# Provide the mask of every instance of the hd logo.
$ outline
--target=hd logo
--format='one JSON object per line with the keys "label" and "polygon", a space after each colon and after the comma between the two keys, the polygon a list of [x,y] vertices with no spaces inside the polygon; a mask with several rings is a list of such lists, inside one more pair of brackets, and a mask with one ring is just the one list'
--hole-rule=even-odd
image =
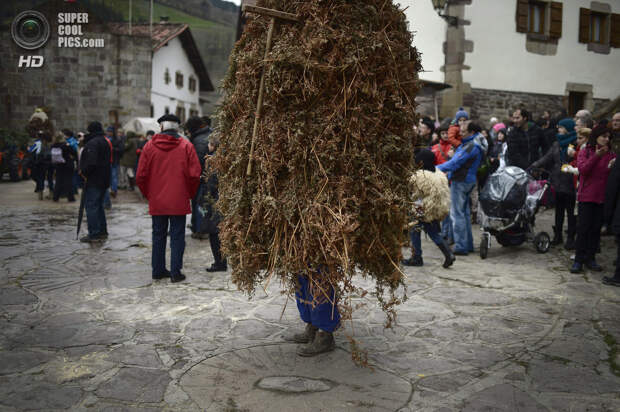
{"label": "hd logo", "polygon": [[25,56],[21,55],[19,59],[18,67],[35,68],[42,67],[42,66],[44,62],[44,57],[42,56]]}

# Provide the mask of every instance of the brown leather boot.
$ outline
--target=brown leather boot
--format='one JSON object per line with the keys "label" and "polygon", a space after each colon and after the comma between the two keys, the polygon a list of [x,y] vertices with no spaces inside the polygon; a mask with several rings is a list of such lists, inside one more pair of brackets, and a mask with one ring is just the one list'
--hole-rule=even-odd
{"label": "brown leather boot", "polygon": [[309,323],[307,323],[304,332],[294,334],[283,337],[287,341],[298,343],[309,343],[313,341],[317,332],[318,328],[317,328]]}
{"label": "brown leather boot", "polygon": [[299,356],[308,357],[316,356],[316,355],[332,351],[335,349],[335,342],[332,333],[318,330],[313,341],[310,343],[300,348],[299,348],[297,352]]}

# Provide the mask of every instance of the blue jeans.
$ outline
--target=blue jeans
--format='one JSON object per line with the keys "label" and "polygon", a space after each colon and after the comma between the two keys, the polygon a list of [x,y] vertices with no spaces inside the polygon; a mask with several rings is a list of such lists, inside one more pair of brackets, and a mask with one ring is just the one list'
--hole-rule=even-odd
{"label": "blue jeans", "polygon": [[470,195],[476,183],[475,182],[469,183],[452,181],[451,188],[451,207],[450,214],[453,224],[454,239],[455,243],[454,251],[467,253],[474,251],[471,220]]}
{"label": "blue jeans", "polygon": [[87,186],[85,190],[85,205],[88,227],[89,237],[93,238],[107,233],[107,224],[103,205],[105,189],[97,187]]}
{"label": "blue jeans", "polygon": [[454,240],[454,236],[452,222],[450,215],[448,214],[441,224],[441,235],[446,241],[450,243]]}
{"label": "blue jeans", "polygon": [[114,192],[117,192],[118,188],[119,174],[119,166],[118,164],[114,165],[115,164],[111,165],[111,173],[110,190]]}
{"label": "blue jeans", "polygon": [[427,222],[423,222],[420,224],[413,227],[410,233],[411,244],[413,249],[413,257],[422,257],[421,238],[421,230],[424,230],[435,244],[438,245],[442,244],[443,240],[440,233],[439,221],[434,221],[429,223]]}
{"label": "blue jeans", "polygon": [[332,332],[338,327],[340,320],[340,315],[336,303],[336,297],[333,288],[329,293],[331,294],[330,299],[334,302],[334,306],[326,297],[321,296],[325,301],[313,307],[312,304],[313,297],[310,291],[309,281],[305,276],[299,275],[298,280],[301,288],[295,292],[296,300],[301,319],[306,323],[308,323],[326,332]]}
{"label": "blue jeans", "polygon": [[183,257],[185,246],[185,229],[186,215],[158,215],[152,217],[152,276],[162,275],[166,270],[165,266],[166,244],[168,232],[168,226],[170,226],[170,247],[171,251],[170,266],[170,272],[172,276],[180,275],[183,264]]}

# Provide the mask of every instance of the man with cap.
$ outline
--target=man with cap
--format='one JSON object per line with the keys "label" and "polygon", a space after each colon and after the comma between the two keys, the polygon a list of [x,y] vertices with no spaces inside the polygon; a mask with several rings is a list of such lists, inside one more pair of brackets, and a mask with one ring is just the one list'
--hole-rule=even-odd
{"label": "man with cap", "polygon": [[[170,277],[172,282],[180,282],[186,278],[181,272],[185,245],[185,229],[186,215],[191,213],[190,201],[195,195],[200,182],[201,168],[196,152],[191,143],[179,135],[180,120],[176,115],[167,114],[158,119],[161,129],[161,133],[156,134],[144,147],[141,153],[136,179],[137,184],[149,203],[149,213],[152,217],[152,279]],[[171,261],[169,272],[165,266],[165,254],[168,229],[170,234]]]}
{"label": "man with cap", "polygon": [[104,209],[104,200],[105,194],[110,185],[111,165],[111,148],[104,136],[103,129],[101,123],[94,121],[88,127],[88,133],[85,137],[85,145],[80,158],[80,174],[85,180],[85,205],[88,227],[88,235],[81,238],[80,241],[85,242],[98,242],[106,239],[108,235],[106,219]]}

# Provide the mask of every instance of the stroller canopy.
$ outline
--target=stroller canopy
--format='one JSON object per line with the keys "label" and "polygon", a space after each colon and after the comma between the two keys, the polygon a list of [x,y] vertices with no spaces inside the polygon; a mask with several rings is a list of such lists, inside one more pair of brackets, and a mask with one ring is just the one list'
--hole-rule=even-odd
{"label": "stroller canopy", "polygon": [[528,194],[528,184],[532,178],[522,169],[514,166],[508,166],[498,170],[489,177],[479,196],[479,202],[485,214],[490,217],[506,219],[511,219],[526,205],[526,201]]}

